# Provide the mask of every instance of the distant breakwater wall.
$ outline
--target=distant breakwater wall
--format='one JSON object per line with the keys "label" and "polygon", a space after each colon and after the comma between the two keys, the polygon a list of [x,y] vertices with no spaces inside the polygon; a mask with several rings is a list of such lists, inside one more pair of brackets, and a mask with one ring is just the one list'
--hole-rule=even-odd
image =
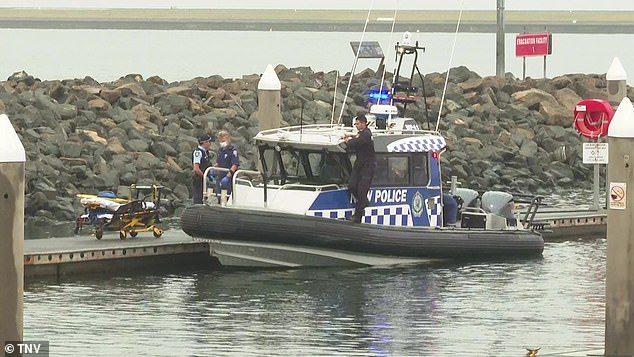
{"label": "distant breakwater wall", "polygon": [[[215,134],[223,128],[231,132],[242,156],[243,168],[256,169],[257,152],[253,139],[257,132],[257,85],[260,75],[246,75],[239,79],[227,79],[216,76],[169,83],[156,76],[144,79],[140,75],[130,74],[112,82],[100,83],[89,77],[81,79],[42,81],[20,71],[0,84],[0,111],[8,114],[27,151],[26,176],[26,216],[28,222],[36,224],[74,220],[81,211],[75,194],[109,190],[122,192],[128,185],[160,183],[166,186],[163,205],[166,215],[179,215],[191,195],[191,154],[201,133]],[[572,74],[544,80],[487,77],[483,78],[463,66],[451,70],[439,131],[447,138],[447,150],[443,157],[443,181],[455,174],[464,186],[482,190],[496,189],[527,193],[542,193],[579,186],[579,182],[589,182],[593,167],[582,164],[581,147],[582,140],[572,127],[572,109],[583,98],[606,98],[605,75]],[[334,103],[335,113],[339,113],[349,75],[340,78],[334,99],[336,72],[313,72],[309,67],[289,68],[280,65],[275,68],[282,83],[282,125],[298,125],[303,116],[303,124],[330,123]],[[354,76],[344,115],[349,116],[367,109],[367,93],[372,88],[378,88],[381,76],[368,69]],[[445,76],[439,72],[425,75],[425,93],[429,116],[433,123],[438,115]],[[407,107],[405,115],[426,123],[424,103],[421,99]],[[422,87],[419,79],[414,85]]]}

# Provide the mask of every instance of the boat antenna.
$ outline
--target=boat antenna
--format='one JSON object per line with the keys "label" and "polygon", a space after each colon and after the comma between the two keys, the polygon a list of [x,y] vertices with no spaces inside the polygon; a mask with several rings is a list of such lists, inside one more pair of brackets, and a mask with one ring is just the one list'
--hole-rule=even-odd
{"label": "boat antenna", "polygon": [[374,0],[372,0],[370,7],[368,11],[361,38],[355,57],[346,90],[338,119],[338,124],[342,123],[341,122],[347,99],[351,85],[353,77],[358,61],[360,53],[364,40],[372,9],[374,4]]}
{"label": "boat antenna", "polygon": [[[387,66],[384,66],[382,75],[380,83],[379,94],[378,98],[377,99],[377,105],[380,104],[381,96],[381,94],[383,90],[383,85],[387,70]],[[393,14],[391,29],[390,33],[389,44],[392,44],[392,38],[394,31],[396,18],[397,16],[398,7],[394,9],[394,16]],[[398,6],[398,1],[397,0],[397,4]]]}
{"label": "boat antenna", "polygon": [[304,107],[305,103],[302,97],[302,102],[300,114],[300,142],[301,142],[303,134],[303,121]]}
{"label": "boat antenna", "polygon": [[336,73],[334,90],[333,101],[333,105],[331,119],[331,125],[333,125],[334,124],[334,120],[336,104],[336,99],[338,83],[339,72],[337,69]]}
{"label": "boat antenna", "polygon": [[450,56],[449,64],[448,69],[446,75],[445,82],[441,99],[439,112],[438,115],[437,122],[435,127],[435,131],[438,131],[443,107],[447,88],[448,84],[450,70],[452,65],[457,39],[463,11],[463,7],[461,7],[456,27],[456,30],[454,35],[454,39]]}

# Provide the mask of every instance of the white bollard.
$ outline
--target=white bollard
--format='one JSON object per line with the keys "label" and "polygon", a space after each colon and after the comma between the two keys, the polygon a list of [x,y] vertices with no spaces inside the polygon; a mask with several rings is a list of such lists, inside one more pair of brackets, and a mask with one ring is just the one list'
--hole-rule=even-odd
{"label": "white bollard", "polygon": [[277,128],[280,126],[281,114],[281,83],[272,65],[269,64],[263,74],[258,84],[258,110],[257,115],[260,131]]}
{"label": "white bollard", "polygon": [[11,123],[6,115],[2,114],[0,118],[0,342],[4,347],[4,341],[21,341],[23,337],[23,292],[24,270],[23,264],[24,258],[24,203],[25,181],[25,162],[26,158],[24,148]]}
{"label": "white bollard", "polygon": [[623,98],[627,96],[627,74],[620,61],[618,57],[615,57],[606,75],[607,85],[608,100],[612,106],[616,106],[620,103]]}
{"label": "white bollard", "polygon": [[[263,74],[258,84],[258,110],[257,114],[259,129],[261,131],[271,129],[279,128],[281,120],[281,83],[272,65],[269,64]],[[273,151],[269,151],[265,154],[264,159],[268,165],[269,172],[274,172],[277,167],[277,160],[274,160]],[[263,206],[266,207],[267,203],[266,201],[267,193],[265,188],[263,202]],[[258,161],[259,172],[264,172],[261,161]]]}
{"label": "white bollard", "polygon": [[634,108],[629,98],[625,97],[621,102],[610,124],[608,133],[609,153],[608,175],[609,189],[607,241],[606,300],[605,356],[634,356],[634,197],[634,192],[628,194],[629,190],[634,189]]}

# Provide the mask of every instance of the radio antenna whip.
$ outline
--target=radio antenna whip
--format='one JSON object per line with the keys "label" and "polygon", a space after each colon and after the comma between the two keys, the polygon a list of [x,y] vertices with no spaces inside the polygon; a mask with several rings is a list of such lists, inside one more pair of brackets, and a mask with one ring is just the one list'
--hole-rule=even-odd
{"label": "radio antenna whip", "polygon": [[[383,85],[387,70],[387,65],[384,65],[383,71],[380,83],[379,95],[377,99],[377,104],[380,104],[381,96],[383,89]],[[395,8],[393,17],[390,35],[389,44],[392,44],[392,38],[394,31],[395,23],[397,15],[398,8],[399,7]],[[397,7],[398,5],[398,0],[397,2]]]}
{"label": "radio antenna whip", "polygon": [[440,105],[437,121],[435,128],[435,131],[438,131],[444,103],[447,88],[448,84],[449,75],[453,60],[457,39],[463,11],[463,8],[461,7],[456,27],[456,30],[454,35],[454,39],[451,52],[448,69],[447,72],[441,100]]}
{"label": "radio antenna whip", "polygon": [[336,99],[338,83],[339,72],[337,69],[335,76],[335,82],[333,100],[333,105],[331,119],[331,125],[335,124],[334,123],[334,120],[336,104]]}
{"label": "radio antenna whip", "polygon": [[355,57],[347,87],[344,97],[339,116],[338,120],[338,124],[342,123],[341,122],[347,99],[351,85],[353,77],[358,61],[360,53],[364,40],[365,35],[369,21],[371,12],[374,4],[374,0],[373,0],[368,11],[361,38]]}

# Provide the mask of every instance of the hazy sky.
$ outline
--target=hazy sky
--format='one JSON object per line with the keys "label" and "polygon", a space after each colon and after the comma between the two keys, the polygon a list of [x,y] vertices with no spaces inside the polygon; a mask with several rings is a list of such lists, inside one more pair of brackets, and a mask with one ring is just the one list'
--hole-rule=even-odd
{"label": "hazy sky", "polygon": [[[496,0],[446,0],[442,1],[434,0],[322,0],[317,1],[299,0],[168,0],[1,0],[0,7],[38,7],[87,8],[216,8],[256,8],[269,9],[273,8],[320,9],[367,9],[373,4],[373,9],[419,9],[423,10],[454,9],[465,9],[474,10],[495,9]],[[634,11],[634,0],[506,0],[506,8],[510,10],[624,10]]]}

